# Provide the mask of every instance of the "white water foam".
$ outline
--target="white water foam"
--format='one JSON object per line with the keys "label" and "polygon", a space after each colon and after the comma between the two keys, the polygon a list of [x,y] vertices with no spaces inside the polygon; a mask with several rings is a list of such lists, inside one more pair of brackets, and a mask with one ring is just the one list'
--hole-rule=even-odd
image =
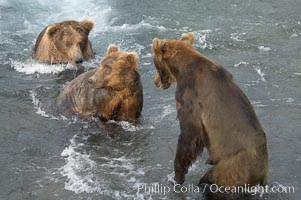
{"label": "white water foam", "polygon": [[[28,0],[22,4],[17,0],[0,0],[0,5],[6,7],[11,6],[26,10],[27,15],[24,16],[24,23],[34,28],[33,30],[28,29],[31,33],[33,31],[37,34],[47,25],[67,20],[72,20],[81,21],[87,19],[94,20],[95,24],[94,28],[91,33],[92,35],[96,32],[101,31],[107,26],[109,17],[109,13],[112,11],[111,7],[107,5],[107,0],[101,0],[97,1],[91,0],[87,0],[83,3],[82,1],[78,0],[54,0],[50,1],[42,0]],[[32,19],[32,15],[36,15],[36,17]],[[40,12],[36,13],[37,9]]]}
{"label": "white water foam", "polygon": [[48,25],[49,24],[67,20],[74,20],[79,21],[87,19],[93,20],[95,23],[94,29],[92,31],[92,36],[94,32],[103,31],[103,28],[107,26],[108,14],[112,11],[111,7],[107,5],[107,0],[101,0],[96,2],[92,0],[87,0],[83,3],[82,1],[78,0],[52,0],[51,2],[42,0],[38,0],[42,7],[47,7],[50,11],[48,16],[44,16],[42,24]]}
{"label": "white water foam", "polygon": [[162,119],[163,119],[167,116],[176,112],[176,109],[170,105],[165,105],[164,104],[162,113],[160,117]]}
{"label": "white water foam", "polygon": [[204,49],[208,48],[207,49],[211,50],[213,49],[213,45],[207,42],[207,39],[208,35],[212,33],[212,30],[211,29],[207,29],[203,30],[199,30],[194,32],[196,38],[199,38],[195,40],[198,41],[198,45],[197,43],[196,46],[199,47],[204,50]]}
{"label": "white water foam", "polygon": [[169,174],[167,174],[167,181],[173,184],[174,185],[178,184],[177,183],[174,178],[175,177],[175,173],[173,172]]}
{"label": "white water foam", "polygon": [[292,33],[294,34],[290,35],[290,39],[292,39],[298,37],[298,34],[296,33]]}
{"label": "white water foam", "polygon": [[27,74],[32,74],[36,73],[43,74],[56,74],[63,71],[67,69],[74,69],[74,67],[72,65],[68,64],[50,65],[45,64],[37,62],[31,59],[24,62],[22,62],[11,60],[11,67],[15,69],[16,71]]}
{"label": "white water foam", "polygon": [[[49,118],[55,120],[63,120],[65,121],[69,119],[62,115],[58,116],[57,117],[50,114],[47,114],[45,110],[42,107],[40,100],[38,99],[36,91],[32,90],[29,91],[32,101],[33,105],[34,105],[34,109],[36,109],[36,113],[42,116],[42,117]],[[72,121],[68,123],[74,123],[78,121],[77,117],[73,117],[70,119],[68,120]]]}
{"label": "white water foam", "polygon": [[134,132],[146,129],[154,129],[155,127],[151,125],[146,127],[140,126],[142,125],[132,123],[127,121],[120,121],[110,120],[106,123],[111,124],[116,124],[121,126],[125,131]]}
{"label": "white water foam", "polygon": [[246,35],[245,31],[244,33],[231,33],[230,36],[231,39],[236,41],[239,42],[243,42],[246,40],[242,39],[241,40],[241,36],[242,36]]}
{"label": "white water foam", "polygon": [[[261,69],[259,66],[252,65],[252,67],[257,73],[260,77],[260,80],[264,82],[267,82],[264,76],[266,75]],[[248,66],[249,64],[250,63],[243,61],[238,62],[240,63],[234,64],[235,69],[236,68],[237,68],[241,66]]]}
{"label": "white water foam", "polygon": [[296,104],[299,102],[293,98],[289,97],[285,98],[276,98],[278,99],[273,98],[269,99],[273,102],[278,101],[279,102],[286,103],[292,105],[292,104]]}
{"label": "white water foam", "polygon": [[238,62],[240,63],[234,64],[235,69],[236,68],[237,68],[243,65],[246,66],[250,63],[243,61]]}
{"label": "white water foam", "polygon": [[260,107],[264,107],[267,105],[265,105],[260,101],[251,101],[251,103],[253,106]]}
{"label": "white water foam", "polygon": [[62,175],[67,177],[67,181],[65,183],[65,189],[75,192],[77,194],[84,192],[89,193],[97,192],[101,192],[101,185],[98,181],[94,179],[94,175],[90,171],[97,165],[94,161],[90,159],[90,155],[82,153],[77,152],[77,148],[82,145],[75,142],[75,136],[70,141],[70,145],[63,150],[61,156],[65,157],[66,164],[60,169]]}
{"label": "white water foam", "polygon": [[201,46],[200,46],[203,50],[206,49],[207,45],[206,35],[207,36],[205,33],[204,35],[199,38],[199,42]]}
{"label": "white water foam", "polygon": [[138,131],[143,129],[143,127],[138,125],[133,125],[135,124],[125,121],[117,121],[111,120],[107,122],[110,123],[114,123],[120,125],[123,129],[127,131],[132,132]]}
{"label": "white water foam", "polygon": [[292,98],[287,98],[286,103],[293,103],[295,100]]}
{"label": "white water foam", "polygon": [[109,30],[117,32],[120,31],[134,31],[142,29],[153,30],[165,31],[172,30],[172,29],[164,27],[165,26],[159,25],[154,25],[150,23],[145,21],[146,20],[143,20],[136,24],[124,24],[120,26],[115,26],[107,27]]}
{"label": "white water foam", "polygon": [[135,42],[134,44],[130,45],[133,41],[127,40],[125,44],[123,40],[121,43],[117,43],[117,46],[119,46],[120,51],[125,52],[135,52],[140,56],[142,52],[146,47],[142,45]]}
{"label": "white water foam", "polygon": [[271,50],[271,48],[269,47],[262,46],[258,46],[259,51],[267,52]]}
{"label": "white water foam", "polygon": [[266,82],[267,82],[265,78],[264,79],[265,73],[261,71],[260,67],[256,66],[253,66],[253,67],[258,74],[259,74],[260,78],[261,81]]}
{"label": "white water foam", "polygon": [[[98,156],[97,158],[98,162],[95,162],[91,157],[90,153],[84,151],[87,144],[90,150],[90,145],[85,143],[88,138],[83,138],[83,136],[75,135],[70,141],[69,146],[64,149],[61,155],[65,160],[66,164],[59,169],[61,175],[66,177],[65,185],[65,189],[73,192],[77,194],[84,193],[95,193],[112,197],[116,199],[124,199],[126,198],[135,199],[135,188],[132,186],[139,182],[140,178],[144,177],[146,171],[150,170],[150,167],[144,167],[140,168],[136,166],[137,159],[130,159],[123,155],[119,157],[104,157]],[[112,180],[116,180],[116,179],[122,182],[125,188],[123,192],[118,189],[114,189],[109,185],[112,185]],[[78,139],[84,140],[78,143]]]}
{"label": "white water foam", "polygon": [[34,106],[35,110],[36,108],[36,113],[42,116],[48,118],[57,119],[59,119],[55,117],[47,114],[46,113],[41,107],[40,105],[40,101],[37,97],[37,93],[33,90],[31,90],[30,93],[31,99],[32,97],[32,102]]}

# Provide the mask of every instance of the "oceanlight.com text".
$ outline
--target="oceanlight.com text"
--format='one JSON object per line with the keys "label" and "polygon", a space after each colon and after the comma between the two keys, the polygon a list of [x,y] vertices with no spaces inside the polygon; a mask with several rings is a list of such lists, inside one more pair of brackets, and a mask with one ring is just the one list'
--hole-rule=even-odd
{"label": "oceanlight.com text", "polygon": [[137,188],[137,193],[145,193],[161,195],[165,195],[171,192],[178,193],[204,193],[209,191],[212,193],[233,194],[237,194],[242,193],[254,195],[258,194],[273,193],[294,193],[296,189],[292,186],[285,186],[278,184],[280,185],[272,186],[262,186],[256,185],[258,186],[252,186],[248,184],[246,184],[243,186],[219,186],[215,184],[208,185],[208,184],[204,185],[201,187],[191,184],[185,185],[181,185],[177,184],[173,186],[156,183],[144,184],[138,184],[136,190]]}
{"label": "oceanlight.com text", "polygon": [[255,186],[251,186],[248,184],[243,185],[245,186],[219,186],[215,184],[211,184],[213,185],[206,185],[203,187],[207,188],[209,187],[210,192],[215,193],[223,193],[227,194],[234,193],[247,193],[252,195],[268,193],[293,193],[295,192],[295,188],[292,186],[282,186],[284,185],[271,186],[265,185],[267,186],[258,186],[260,185]]}

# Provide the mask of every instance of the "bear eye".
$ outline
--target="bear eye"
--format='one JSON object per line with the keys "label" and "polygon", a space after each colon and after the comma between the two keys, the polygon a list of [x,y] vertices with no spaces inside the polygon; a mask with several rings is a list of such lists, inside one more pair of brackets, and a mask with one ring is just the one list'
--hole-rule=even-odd
{"label": "bear eye", "polygon": [[164,70],[160,69],[158,69],[158,73],[161,75],[164,75]]}
{"label": "bear eye", "polygon": [[86,42],[84,41],[83,41],[79,43],[80,48],[82,49],[86,48],[85,47]]}
{"label": "bear eye", "polygon": [[68,48],[70,48],[72,45],[72,43],[70,42],[66,42],[65,46]]}
{"label": "bear eye", "polygon": [[104,73],[111,73],[112,69],[112,67],[108,65],[104,65]]}

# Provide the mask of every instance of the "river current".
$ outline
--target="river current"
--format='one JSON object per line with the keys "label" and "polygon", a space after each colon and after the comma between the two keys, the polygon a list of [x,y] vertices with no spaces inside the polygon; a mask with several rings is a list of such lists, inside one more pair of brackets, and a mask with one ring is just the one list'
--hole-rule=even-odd
{"label": "river current", "polygon": [[[232,73],[238,84],[249,98],[267,135],[269,154],[270,186],[283,187],[289,186],[294,187],[294,192],[259,193],[251,198],[273,200],[290,199],[297,200],[301,199],[301,122],[301,14],[301,0],[274,1],[250,0],[242,1],[166,0],[162,1],[154,0],[145,1],[139,0],[88,0],[84,1],[58,0],[0,0],[0,159],[0,200],[72,200],[115,199],[204,199],[202,193],[173,191],[173,162],[180,128],[176,116],[174,95],[175,86],[163,91],[154,86],[153,81],[155,69],[151,52],[151,42],[153,38],[179,38],[181,34],[193,31],[196,37],[195,48],[209,58],[221,64]],[[49,24],[66,20],[79,20],[90,19],[95,22],[95,26],[89,36],[96,54],[96,58],[84,64],[86,68],[97,67],[109,44],[116,44],[122,51],[129,52],[136,51],[139,56],[139,67],[144,89],[144,106],[141,118],[137,124],[111,121],[105,124],[95,118],[83,119],[76,117],[68,118],[51,114],[51,104],[65,85],[58,74],[71,68],[67,65],[49,65],[38,63],[31,59],[32,51],[36,38],[42,29]],[[206,150],[188,172],[184,187],[196,185],[200,177],[209,168],[205,163],[208,156]],[[166,193],[140,189],[141,185],[169,187],[172,191]]]}

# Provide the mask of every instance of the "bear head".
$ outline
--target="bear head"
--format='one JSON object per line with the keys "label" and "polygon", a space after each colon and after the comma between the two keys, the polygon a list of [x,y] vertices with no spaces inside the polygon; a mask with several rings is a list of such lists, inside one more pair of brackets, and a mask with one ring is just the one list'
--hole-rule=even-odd
{"label": "bear head", "polygon": [[193,48],[194,39],[194,35],[191,31],[191,33],[183,34],[181,38],[178,40],[161,40],[157,38],[154,38],[152,43],[153,45],[152,50],[154,57],[154,63],[156,68],[156,72],[154,80],[154,84],[158,87],[162,89],[166,89],[169,88],[172,83],[176,82],[176,79],[174,75],[178,72],[174,71],[170,71],[173,69],[169,66],[175,65],[173,64],[177,62],[170,63],[170,59],[176,59],[176,56],[177,52],[181,51],[186,48]]}
{"label": "bear head", "polygon": [[66,21],[58,23],[51,25],[47,28],[47,36],[50,41],[54,46],[54,51],[57,51],[56,54],[59,58],[61,63],[69,63],[75,66],[81,65],[84,60],[86,60],[85,53],[91,44],[88,38],[89,32],[93,29],[94,23],[90,20],[85,20],[80,22],[74,21]]}
{"label": "bear head", "polygon": [[90,77],[88,81],[94,88],[110,89],[116,91],[120,91],[126,88],[133,88],[137,83],[140,79],[139,73],[137,71],[138,61],[138,57],[136,53],[126,53],[119,51],[117,46],[111,44],[108,48],[106,54],[99,65],[99,67],[92,77]]}

